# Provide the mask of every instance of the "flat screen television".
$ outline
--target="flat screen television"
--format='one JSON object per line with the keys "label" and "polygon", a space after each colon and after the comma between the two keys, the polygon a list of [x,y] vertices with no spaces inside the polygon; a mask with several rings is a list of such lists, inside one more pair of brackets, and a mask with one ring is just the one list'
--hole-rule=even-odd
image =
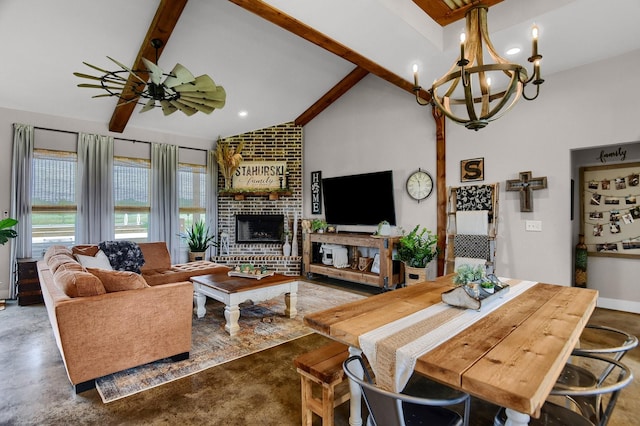
{"label": "flat screen television", "polygon": [[392,170],[378,172],[334,177],[322,179],[322,189],[326,223],[333,225],[378,225],[381,221],[386,220],[392,225],[396,225],[396,220],[394,200]]}

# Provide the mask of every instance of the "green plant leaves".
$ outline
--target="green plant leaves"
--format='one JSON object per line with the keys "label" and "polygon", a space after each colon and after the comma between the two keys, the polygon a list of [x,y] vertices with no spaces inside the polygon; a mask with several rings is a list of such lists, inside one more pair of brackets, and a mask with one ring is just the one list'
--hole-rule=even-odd
{"label": "green plant leaves", "polygon": [[420,229],[420,225],[417,225],[412,231],[401,237],[397,246],[397,252],[396,259],[406,263],[406,265],[412,267],[423,268],[438,255],[438,250],[436,246],[437,240],[437,235],[435,235],[425,228]]}
{"label": "green plant leaves", "polygon": [[7,229],[16,225],[19,222],[15,219],[11,218],[6,218],[0,221],[0,245],[3,245],[7,243],[9,239],[17,237],[17,232],[12,229]]}
{"label": "green plant leaves", "polygon": [[185,234],[180,234],[181,237],[186,239],[191,252],[205,252],[209,246],[217,246],[215,239],[215,235],[209,233],[209,227],[202,220],[194,223],[191,228],[186,231]]}

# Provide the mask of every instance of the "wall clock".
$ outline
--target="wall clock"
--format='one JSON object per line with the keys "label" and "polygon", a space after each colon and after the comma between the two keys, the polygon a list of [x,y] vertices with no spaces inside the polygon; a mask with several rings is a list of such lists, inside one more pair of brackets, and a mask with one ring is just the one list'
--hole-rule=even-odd
{"label": "wall clock", "polygon": [[419,167],[419,169],[411,174],[408,178],[406,184],[406,188],[408,195],[419,202],[422,200],[427,198],[431,193],[433,189],[433,180],[429,173],[422,171]]}

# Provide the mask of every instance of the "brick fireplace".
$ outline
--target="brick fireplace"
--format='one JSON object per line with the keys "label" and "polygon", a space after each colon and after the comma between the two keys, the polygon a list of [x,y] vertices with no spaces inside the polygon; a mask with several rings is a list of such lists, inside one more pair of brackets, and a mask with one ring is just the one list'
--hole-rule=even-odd
{"label": "brick fireplace", "polygon": [[[236,197],[232,194],[218,194],[218,228],[220,233],[224,233],[228,236],[229,246],[229,254],[220,253],[212,258],[213,261],[231,266],[248,263],[260,266],[264,265],[271,270],[292,275],[300,275],[302,245],[301,244],[300,221],[302,213],[302,128],[291,122],[223,139],[234,147],[240,142],[244,142],[242,153],[243,161],[287,161],[287,178],[289,193],[276,196],[243,194],[243,197]],[[237,218],[254,218],[258,215],[268,217],[282,217],[284,226],[293,234],[293,223],[296,213],[298,218],[298,256],[283,256],[281,236],[252,240],[245,238],[237,239]],[[219,175],[218,188],[224,188],[224,179]]]}

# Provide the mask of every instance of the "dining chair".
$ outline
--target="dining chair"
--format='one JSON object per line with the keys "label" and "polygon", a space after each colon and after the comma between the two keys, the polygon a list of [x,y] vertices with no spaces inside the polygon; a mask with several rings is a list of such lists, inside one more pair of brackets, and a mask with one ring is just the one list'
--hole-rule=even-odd
{"label": "dining chair", "polygon": [[[343,364],[344,371],[350,380],[360,386],[369,414],[367,425],[380,426],[408,426],[419,425],[468,426],[468,419],[470,407],[470,395],[458,391],[453,397],[439,397],[427,398],[387,391],[376,386],[362,357],[358,356],[350,356]],[[354,372],[353,363],[360,363],[359,367],[364,371],[364,379],[359,378]],[[464,403],[464,410],[462,415],[446,407],[452,406]]]}
{"label": "dining chair", "polygon": [[[587,426],[603,426],[607,425],[617,401],[619,394],[623,388],[630,384],[633,379],[633,374],[629,367],[617,360],[594,354],[573,351],[572,356],[572,365],[590,372],[596,371],[597,379],[595,383],[579,383],[569,380],[565,381],[561,378],[556,383],[545,403],[542,407],[540,418],[530,418],[529,425],[536,425],[553,426],[558,425]],[[500,408],[494,420],[494,426],[503,426],[506,422],[505,408]],[[599,372],[609,372],[604,376]]]}
{"label": "dining chair", "polygon": [[[638,346],[638,338],[625,331],[610,327],[596,324],[591,324],[586,326],[580,338],[581,342],[580,346],[574,349],[573,354],[593,354],[607,357],[620,361],[628,351]],[[595,386],[604,382],[616,365],[610,363],[599,371],[572,363],[573,356],[564,367],[557,381],[557,387],[575,386],[582,387]],[[600,399],[596,394],[587,396],[577,396],[573,399],[584,408],[583,409],[595,413]]]}

